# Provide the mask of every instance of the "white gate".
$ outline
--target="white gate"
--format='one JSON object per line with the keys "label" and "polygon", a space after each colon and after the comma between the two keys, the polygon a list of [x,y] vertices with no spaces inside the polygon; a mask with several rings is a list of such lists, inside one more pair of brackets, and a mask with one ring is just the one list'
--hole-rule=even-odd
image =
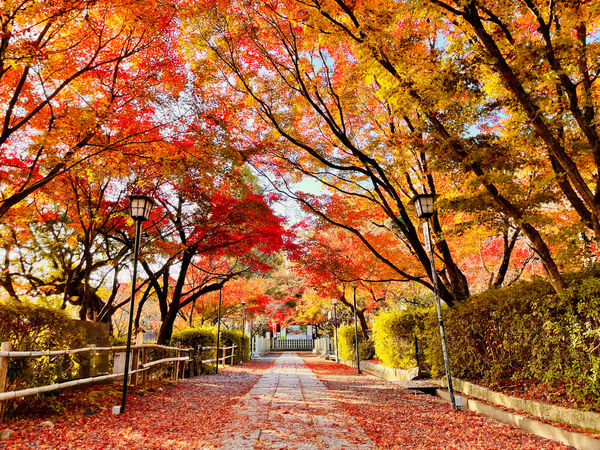
{"label": "white gate", "polygon": [[285,340],[277,339],[273,339],[271,345],[271,350],[310,351],[312,351],[314,347],[314,339],[283,339]]}

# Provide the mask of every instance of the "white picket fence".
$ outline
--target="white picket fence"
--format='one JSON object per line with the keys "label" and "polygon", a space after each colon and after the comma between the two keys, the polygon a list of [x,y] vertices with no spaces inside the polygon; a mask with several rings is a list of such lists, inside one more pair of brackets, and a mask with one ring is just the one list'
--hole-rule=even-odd
{"label": "white picket fence", "polygon": [[277,351],[278,350],[297,350],[302,351],[313,350],[314,344],[314,339],[273,339],[271,345],[271,350]]}

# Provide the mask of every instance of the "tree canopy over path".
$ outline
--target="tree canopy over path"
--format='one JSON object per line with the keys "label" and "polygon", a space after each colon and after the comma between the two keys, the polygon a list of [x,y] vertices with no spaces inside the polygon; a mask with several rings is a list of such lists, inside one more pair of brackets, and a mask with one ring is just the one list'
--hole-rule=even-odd
{"label": "tree canopy over path", "polygon": [[[256,1],[246,0],[123,2],[21,0],[5,3],[0,20],[0,257],[0,295],[3,301],[30,300],[69,310],[83,319],[119,325],[114,317],[126,303],[133,225],[126,213],[128,194],[145,193],[157,199],[157,207],[144,229],[136,324],[158,322],[159,341],[167,343],[178,320],[187,321],[196,305],[236,278],[260,279],[289,261],[303,266],[302,255],[313,254],[312,272],[326,271],[337,280],[337,296],[344,299],[348,283],[357,281],[379,306],[389,296],[401,301],[400,285],[431,291],[431,268],[419,222],[409,199],[423,191],[440,196],[432,222],[441,296],[449,307],[486,288],[508,285],[523,277],[543,275],[558,293],[566,289],[565,272],[593,265],[598,260],[600,140],[596,129],[599,11],[589,2],[492,2],[297,0]],[[265,315],[283,322],[289,317],[283,307],[302,292],[269,287],[259,294]],[[359,250],[374,272],[334,269],[336,240]],[[303,209],[305,220],[291,224],[273,211],[291,199]],[[320,186],[320,191],[303,192],[307,179]]]}
{"label": "tree canopy over path", "polygon": [[[437,325],[432,327],[424,310],[433,305],[434,292],[444,301],[453,363],[462,375],[492,383],[518,378],[563,389],[562,401],[600,409],[600,132],[598,126],[600,55],[600,6],[593,0],[6,0],[0,11],[0,313],[19,324],[2,332],[20,351],[59,346],[44,328],[50,321],[56,337],[76,319],[107,329],[112,340],[124,341],[129,318],[165,345],[184,329],[215,325],[231,331],[246,323],[250,336],[280,332],[290,325],[314,325],[312,336],[332,334],[329,311],[348,325],[356,314],[364,351],[372,358],[376,318],[385,316],[404,323],[394,331],[412,345],[399,365],[412,363],[413,339],[427,346],[425,367],[435,377],[439,368]],[[128,211],[130,195],[149,195],[156,204],[142,227],[138,279],[132,280],[135,224]],[[435,196],[432,258],[412,200],[424,192]],[[295,217],[284,212],[293,203]]]}

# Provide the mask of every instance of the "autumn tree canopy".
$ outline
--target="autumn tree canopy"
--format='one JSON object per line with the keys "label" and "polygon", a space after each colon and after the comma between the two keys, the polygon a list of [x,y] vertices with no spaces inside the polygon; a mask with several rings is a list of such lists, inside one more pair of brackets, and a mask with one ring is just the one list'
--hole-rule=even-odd
{"label": "autumn tree canopy", "polygon": [[[0,275],[3,302],[53,298],[58,307],[73,308],[82,319],[108,322],[125,303],[121,289],[130,272],[133,223],[126,213],[130,193],[148,193],[158,201],[150,221],[145,223],[137,304],[138,322],[143,308],[154,304],[161,319],[159,340],[168,341],[178,316],[183,320],[226,284],[267,278],[276,267],[302,275],[308,291],[289,286],[280,292],[262,292],[256,303],[267,316],[292,321],[294,307],[314,309],[323,298],[346,298],[350,283],[360,284],[361,310],[380,307],[388,297],[401,298],[402,285],[431,290],[431,267],[411,198],[425,192],[439,195],[432,223],[441,297],[451,306],[484,289],[510,284],[522,277],[543,275],[557,292],[565,288],[564,273],[597,262],[600,225],[600,140],[596,126],[599,12],[591,2],[481,1],[310,0],[126,1],[23,1],[7,3],[0,14],[0,225],[2,268]],[[294,225],[274,212],[282,203],[292,201],[301,208],[305,219]],[[320,190],[306,191],[306,182],[319,183]]]}

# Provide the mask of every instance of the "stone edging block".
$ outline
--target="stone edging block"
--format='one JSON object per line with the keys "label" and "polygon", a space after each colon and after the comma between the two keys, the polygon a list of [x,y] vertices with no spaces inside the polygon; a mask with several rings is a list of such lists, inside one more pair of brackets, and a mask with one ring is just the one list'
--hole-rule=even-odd
{"label": "stone edging block", "polygon": [[[484,387],[453,377],[453,386],[455,390],[476,398],[511,409],[523,411],[542,419],[565,424],[593,431],[600,431],[600,414],[587,411],[581,411],[567,408],[530,400],[523,399],[496,392]],[[440,383],[445,386],[445,379]]]}
{"label": "stone edging block", "polygon": [[[410,369],[403,369],[393,368],[379,364],[366,361],[360,361],[360,368],[374,375],[387,381],[409,381],[418,377],[419,373],[419,367],[414,367]],[[356,361],[342,360],[341,363],[352,367],[356,367]]]}
{"label": "stone edging block", "polygon": [[[552,425],[541,422],[537,420],[528,418],[510,411],[506,411],[498,407],[486,404],[482,402],[469,398],[463,398],[463,410],[469,410],[488,417],[503,423],[516,426],[526,431],[534,434],[566,445],[581,450],[598,450],[600,447],[600,440],[595,439],[580,433],[568,431]],[[449,401],[449,393],[445,390],[437,389],[436,395],[444,400]]]}

